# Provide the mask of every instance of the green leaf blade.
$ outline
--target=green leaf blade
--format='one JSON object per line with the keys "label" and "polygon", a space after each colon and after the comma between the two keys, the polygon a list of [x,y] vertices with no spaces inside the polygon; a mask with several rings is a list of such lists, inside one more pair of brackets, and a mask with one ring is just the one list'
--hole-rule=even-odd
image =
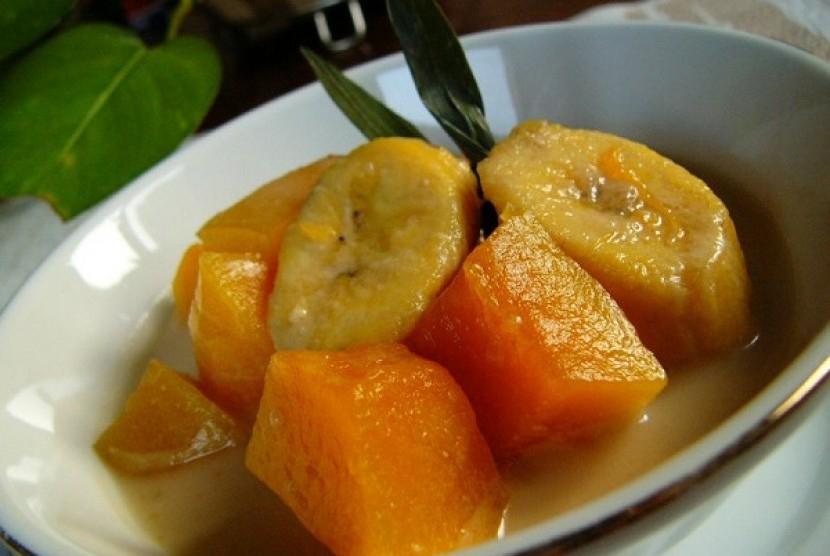
{"label": "green leaf blade", "polygon": [[345,76],[342,72],[308,49],[302,49],[302,53],[332,100],[344,114],[363,134],[369,140],[381,137],[412,137],[425,139],[418,128],[387,107]]}
{"label": "green leaf blade", "polygon": [[474,165],[484,158],[495,143],[484,113],[484,105],[477,83],[456,35],[446,18],[434,0],[387,0],[387,8],[392,25],[398,38],[420,96],[425,106]]}
{"label": "green leaf blade", "polygon": [[115,191],[171,152],[196,129],[214,100],[220,79],[220,64],[212,48],[199,40],[184,36],[150,51],[130,31],[106,25],[87,25],[77,27],[56,37],[14,64],[0,80],[0,196],[37,196],[46,199],[63,218],[71,218]]}
{"label": "green leaf blade", "polygon": [[3,60],[34,42],[56,26],[74,7],[76,0],[1,0],[0,5],[0,60]]}

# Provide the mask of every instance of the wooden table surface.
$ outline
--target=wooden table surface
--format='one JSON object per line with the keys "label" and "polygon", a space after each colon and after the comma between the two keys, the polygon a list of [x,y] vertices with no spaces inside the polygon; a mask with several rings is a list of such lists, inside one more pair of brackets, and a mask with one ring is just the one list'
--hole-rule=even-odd
{"label": "wooden table surface", "polygon": [[[293,18],[289,24],[268,36],[253,38],[244,30],[203,9],[191,15],[188,20],[189,31],[205,36],[218,45],[223,58],[224,73],[223,84],[215,105],[204,122],[204,129],[211,129],[256,106],[314,80],[314,76],[299,52],[299,45],[309,47],[324,55],[338,67],[347,68],[399,50],[398,44],[387,17],[384,0],[360,0],[367,27],[365,38],[358,44],[342,52],[329,52],[319,40],[310,14]],[[607,0],[438,0],[457,35],[463,35],[489,29],[537,22],[565,20],[592,7],[612,3]]]}

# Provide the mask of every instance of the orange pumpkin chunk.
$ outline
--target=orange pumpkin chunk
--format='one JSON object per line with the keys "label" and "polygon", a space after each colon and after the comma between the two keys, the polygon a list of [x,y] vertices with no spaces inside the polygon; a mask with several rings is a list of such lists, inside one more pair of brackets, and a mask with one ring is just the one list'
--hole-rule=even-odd
{"label": "orange pumpkin chunk", "polygon": [[319,180],[322,174],[338,157],[330,156],[290,172],[262,186],[227,209],[217,214],[207,221],[197,234],[208,251],[251,252],[260,253],[270,264],[275,262],[286,228],[296,217],[311,191]]}
{"label": "orange pumpkin chunk", "polygon": [[608,426],[621,423],[640,412],[665,386],[666,374],[652,353],[642,345],[632,326],[607,292],[554,243],[544,228],[530,216],[514,216],[503,223],[467,257],[459,273],[422,318],[406,342],[414,351],[443,365],[451,371],[468,396],[478,416],[480,426],[497,458],[510,456],[542,440],[574,441],[589,437]]}
{"label": "orange pumpkin chunk", "polygon": [[190,331],[200,378],[207,394],[222,405],[244,416],[253,416],[257,408],[269,359],[274,350],[266,322],[267,298],[273,282],[272,272],[260,255],[252,253],[229,253],[203,252],[199,259],[199,276],[189,320]]}
{"label": "orange pumpkin chunk", "polygon": [[192,244],[186,250],[181,259],[173,280],[172,286],[175,314],[180,322],[186,323],[189,315],[192,302],[198,280],[198,276],[199,258],[203,250],[202,244]]}
{"label": "orange pumpkin chunk", "polygon": [[466,397],[443,367],[414,355],[401,344],[377,344],[340,352],[277,351],[269,367],[263,399],[245,460],[249,469],[281,497],[313,534],[340,555],[434,554],[496,537],[506,499],[504,488]]}
{"label": "orange pumpkin chunk", "polygon": [[189,378],[153,359],[148,365],[138,387],[128,398],[123,412],[105,431],[96,442],[95,449],[102,458],[116,468],[126,473],[139,474],[161,471],[236,445],[240,439],[239,429],[233,419],[204,395]]}

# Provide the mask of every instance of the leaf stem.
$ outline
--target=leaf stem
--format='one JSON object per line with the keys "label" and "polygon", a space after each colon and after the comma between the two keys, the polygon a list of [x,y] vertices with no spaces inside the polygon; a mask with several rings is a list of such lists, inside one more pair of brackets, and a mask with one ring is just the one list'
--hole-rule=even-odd
{"label": "leaf stem", "polygon": [[425,106],[474,166],[487,155],[495,142],[484,113],[484,104],[477,82],[458,38],[436,0],[387,0],[387,11],[394,31],[397,36],[420,97]]}
{"label": "leaf stem", "polygon": [[302,53],[329,95],[344,115],[369,139],[392,136],[424,138],[418,128],[378,100],[347,77],[334,66],[307,48],[301,48]]}
{"label": "leaf stem", "polygon": [[175,39],[178,35],[182,24],[187,15],[191,12],[193,8],[194,0],[179,0],[176,8],[173,13],[167,30],[166,39],[168,41]]}

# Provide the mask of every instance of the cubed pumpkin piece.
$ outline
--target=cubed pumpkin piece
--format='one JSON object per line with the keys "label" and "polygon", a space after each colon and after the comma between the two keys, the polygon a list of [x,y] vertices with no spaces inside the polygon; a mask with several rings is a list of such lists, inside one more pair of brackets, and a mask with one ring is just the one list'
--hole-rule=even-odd
{"label": "cubed pumpkin piece", "polygon": [[269,263],[275,262],[286,227],[293,221],[322,174],[338,158],[332,155],[290,172],[262,186],[225,210],[217,214],[207,221],[197,234],[202,241],[206,250],[232,252],[259,252]]}
{"label": "cubed pumpkin piece", "polygon": [[189,316],[190,310],[198,279],[199,258],[203,250],[202,244],[197,243],[189,246],[186,250],[181,259],[172,284],[174,307],[176,316],[181,323],[186,323]]}
{"label": "cubed pumpkin piece", "polygon": [[313,534],[339,555],[432,554],[495,538],[506,501],[504,488],[466,397],[444,368],[413,354],[401,344],[377,344],[341,352],[277,351],[269,367],[262,402],[245,460],[249,469],[281,497]]}
{"label": "cubed pumpkin piece", "polygon": [[475,409],[482,430],[497,458],[509,457],[538,442],[551,439],[568,442],[584,439],[636,415],[664,388],[667,375],[652,353],[643,346],[630,322],[607,292],[553,242],[546,230],[532,216],[515,216],[504,222],[469,255],[458,274],[422,318],[406,342],[414,351],[447,367],[465,391]]}
{"label": "cubed pumpkin piece", "polygon": [[191,379],[156,360],[151,360],[137,388],[128,398],[123,412],[105,431],[96,442],[95,449],[102,458],[114,467],[126,473],[141,474],[162,471],[238,444],[243,439],[235,421],[202,393]]}
{"label": "cubed pumpkin piece", "polygon": [[199,276],[189,319],[189,326],[200,377],[206,393],[225,407],[243,416],[253,417],[259,402],[266,368],[270,357],[274,350],[266,322],[267,300],[273,281],[273,273],[260,255],[253,253],[235,253],[203,252],[199,259]]}

